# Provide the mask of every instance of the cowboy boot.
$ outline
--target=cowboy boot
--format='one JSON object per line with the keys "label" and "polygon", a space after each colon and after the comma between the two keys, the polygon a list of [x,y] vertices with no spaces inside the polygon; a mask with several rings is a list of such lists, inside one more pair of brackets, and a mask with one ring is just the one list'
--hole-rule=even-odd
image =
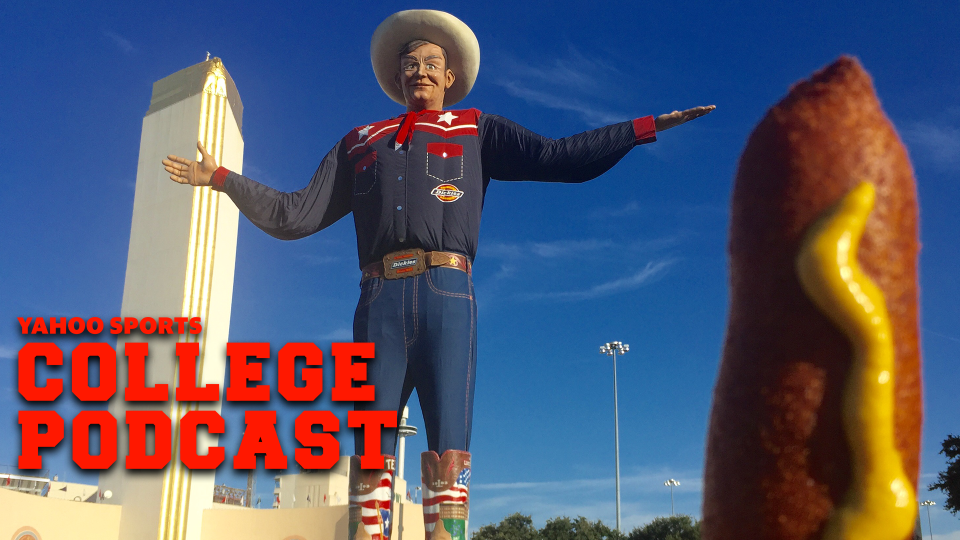
{"label": "cowboy boot", "polygon": [[393,478],[395,466],[394,456],[384,456],[385,468],[363,470],[360,466],[360,456],[351,456],[349,472],[349,509],[348,528],[349,540],[387,540],[391,537],[393,486]]}
{"label": "cowboy boot", "polygon": [[439,458],[436,452],[430,451],[421,454],[421,466],[423,490],[423,507],[425,531],[425,540],[466,540],[469,508],[469,490],[471,455],[467,451],[448,450]]}

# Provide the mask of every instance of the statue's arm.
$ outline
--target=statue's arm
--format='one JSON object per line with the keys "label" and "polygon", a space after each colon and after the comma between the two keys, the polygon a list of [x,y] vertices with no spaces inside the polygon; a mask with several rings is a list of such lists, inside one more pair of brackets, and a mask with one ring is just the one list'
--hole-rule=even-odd
{"label": "statue's arm", "polygon": [[242,213],[261,230],[277,238],[289,240],[305,237],[333,224],[351,211],[352,173],[347,161],[342,139],[324,158],[306,187],[296,192],[281,192],[221,167],[212,176],[211,186],[216,190],[224,192],[235,202]]}
{"label": "statue's arm", "polygon": [[629,152],[634,146],[656,141],[655,118],[649,116],[596,129],[575,135],[558,139],[545,138],[501,116],[482,114],[478,126],[478,134],[481,139],[481,152],[484,175],[499,180],[524,180],[574,183],[587,181],[606,172]]}

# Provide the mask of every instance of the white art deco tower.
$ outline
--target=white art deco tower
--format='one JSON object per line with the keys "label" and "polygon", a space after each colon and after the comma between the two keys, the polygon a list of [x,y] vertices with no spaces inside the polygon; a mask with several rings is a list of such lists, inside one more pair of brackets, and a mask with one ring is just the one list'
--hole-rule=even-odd
{"label": "white art deco tower", "polygon": [[[196,360],[199,386],[219,383],[222,395],[233,285],[239,211],[229,198],[206,187],[189,187],[172,182],[160,163],[169,154],[199,157],[196,147],[198,139],[220,164],[239,173],[242,169],[242,104],[234,83],[219,58],[213,58],[175,73],[154,83],[150,107],[143,120],[130,240],[121,312],[122,317],[201,317],[203,333],[168,336],[133,334],[118,339],[118,391],[109,407],[118,422],[118,462],[100,476],[100,489],[113,495],[102,502],[122,505],[119,537],[128,540],[200,540],[202,510],[212,507],[214,472],[184,469],[179,457],[180,419],[190,410],[220,410],[220,403],[178,403],[172,400],[179,375],[175,353],[176,341],[198,342],[200,353]],[[130,450],[124,421],[126,410],[163,410],[171,419],[171,463],[161,471],[131,471],[124,468],[124,458]],[[168,384],[171,399],[166,402],[139,403],[123,401],[123,389],[128,381],[123,350],[126,342],[149,342],[146,370],[147,385]],[[206,447],[216,445],[217,438],[201,428],[197,439],[201,455]],[[147,454],[153,454],[152,431],[148,430]]]}

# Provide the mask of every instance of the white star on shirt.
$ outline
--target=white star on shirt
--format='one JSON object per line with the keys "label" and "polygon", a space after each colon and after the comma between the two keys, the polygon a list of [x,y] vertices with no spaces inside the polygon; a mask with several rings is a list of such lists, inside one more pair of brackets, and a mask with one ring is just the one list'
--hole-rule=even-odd
{"label": "white star on shirt", "polygon": [[449,110],[438,117],[438,121],[445,122],[449,124],[447,125],[452,125],[452,120],[457,118],[457,116],[453,115]]}
{"label": "white star on shirt", "polygon": [[368,125],[358,131],[358,134],[360,138],[361,139],[369,135],[369,130],[373,127],[372,125]]}

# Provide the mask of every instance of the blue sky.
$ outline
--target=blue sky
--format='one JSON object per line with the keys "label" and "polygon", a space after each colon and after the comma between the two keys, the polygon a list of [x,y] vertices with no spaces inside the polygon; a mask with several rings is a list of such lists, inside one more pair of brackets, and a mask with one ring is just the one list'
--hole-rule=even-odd
{"label": "blue sky", "polygon": [[[945,465],[938,444],[947,434],[960,432],[956,394],[960,379],[955,363],[960,347],[960,252],[957,248],[960,150],[960,6],[955,2],[896,3],[640,2],[447,2],[442,4],[370,3],[361,7],[215,2],[158,4],[146,9],[127,3],[8,3],[4,8],[0,134],[4,154],[0,222],[8,233],[0,238],[0,360],[0,421],[11,436],[0,439],[0,464],[14,464],[20,445],[15,412],[26,405],[15,392],[14,356],[23,343],[16,316],[119,316],[141,128],[154,81],[212,55],[221,57],[236,83],[244,105],[245,174],[281,190],[304,186],[325,153],[352,127],[401,113],[379,89],[369,65],[369,38],[377,24],[396,10],[427,7],[451,11],[475,30],[483,56],[477,85],[462,105],[505,116],[543,135],[558,137],[616,121],[712,103],[719,108],[705,118],[662,134],[656,143],[636,149],[604,177],[582,185],[492,184],[487,194],[475,279],[479,303],[479,357],[473,438],[474,465],[471,521],[476,527],[517,511],[532,514],[538,526],[554,515],[581,515],[614,523],[613,403],[611,362],[596,351],[605,341],[620,340],[632,345],[619,367],[623,523],[627,529],[670,511],[666,478],[677,478],[676,511],[699,516],[706,426],[726,321],[727,291],[726,250],[729,200],[737,159],[754,124],[794,83],[843,54],[857,55],[872,76],[884,108],[910,150],[921,202],[921,274],[925,409],[921,483],[928,484]],[[315,237],[284,244],[241,220],[230,341],[270,341],[275,352],[287,341],[316,341],[328,355],[330,342],[349,339],[359,280],[352,219],[345,219]],[[96,482],[71,464],[66,443],[44,460],[63,480]],[[942,510],[942,496],[921,492],[934,501],[933,531],[960,540],[960,520]],[[241,406],[225,405],[227,456],[234,454],[243,428]],[[285,412],[278,426],[292,460],[293,407],[273,403]],[[427,447],[423,435],[409,440],[407,478],[417,478],[417,455]],[[217,481],[241,487],[244,478],[223,467]],[[70,419],[80,406],[66,395],[56,405]],[[271,492],[273,471],[260,472],[259,492]],[[77,340],[59,337],[60,348],[70,351]],[[422,425],[414,399],[411,424]]]}

